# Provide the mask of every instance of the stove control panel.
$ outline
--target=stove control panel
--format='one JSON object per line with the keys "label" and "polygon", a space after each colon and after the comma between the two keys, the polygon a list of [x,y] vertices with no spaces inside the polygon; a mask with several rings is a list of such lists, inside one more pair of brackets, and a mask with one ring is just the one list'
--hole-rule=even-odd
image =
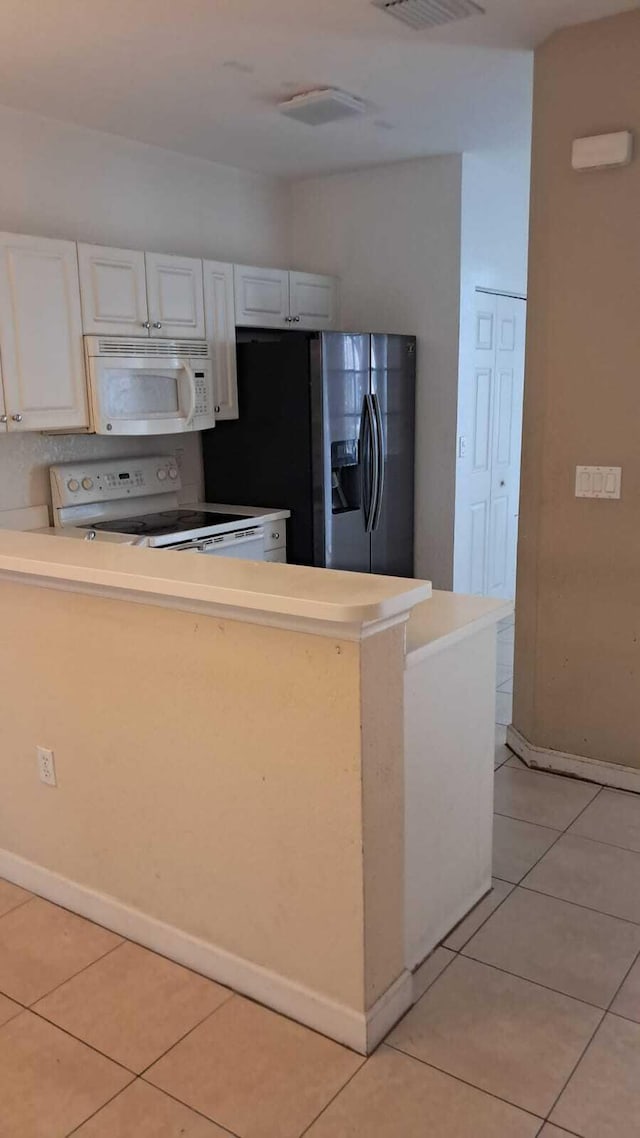
{"label": "stove control panel", "polygon": [[176,493],[181,487],[179,470],[174,456],[159,456],[128,459],[103,460],[98,462],[79,462],[50,467],[53,509],[169,493]]}

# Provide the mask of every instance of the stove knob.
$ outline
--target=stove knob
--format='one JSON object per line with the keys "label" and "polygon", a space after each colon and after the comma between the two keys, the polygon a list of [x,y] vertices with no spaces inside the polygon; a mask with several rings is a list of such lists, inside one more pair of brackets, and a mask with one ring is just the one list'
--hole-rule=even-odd
{"label": "stove knob", "polygon": [[177,478],[178,474],[177,470],[175,467],[171,467],[168,472],[169,474],[170,479],[174,480]]}
{"label": "stove knob", "polygon": [[82,481],[82,488],[87,491],[92,489],[94,484],[92,478],[85,477]]}
{"label": "stove knob", "polygon": [[68,481],[67,486],[70,491],[74,493],[80,489],[80,485],[77,479],[73,478]]}
{"label": "stove knob", "polygon": [[167,472],[165,468],[159,468],[157,471],[157,478],[161,481],[166,480]]}

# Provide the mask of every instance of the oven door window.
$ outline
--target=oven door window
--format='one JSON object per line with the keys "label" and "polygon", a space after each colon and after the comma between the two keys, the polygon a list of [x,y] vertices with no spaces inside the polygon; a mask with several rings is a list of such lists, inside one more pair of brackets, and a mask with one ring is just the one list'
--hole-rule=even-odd
{"label": "oven door window", "polygon": [[107,417],[112,420],[124,419],[141,420],[164,418],[174,419],[182,415],[180,374],[172,370],[156,369],[134,369],[111,367],[105,370],[103,378],[104,408]]}

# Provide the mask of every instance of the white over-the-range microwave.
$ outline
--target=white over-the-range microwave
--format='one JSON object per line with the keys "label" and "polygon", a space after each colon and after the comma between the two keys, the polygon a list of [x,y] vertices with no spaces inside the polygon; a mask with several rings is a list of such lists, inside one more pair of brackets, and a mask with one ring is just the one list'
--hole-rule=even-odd
{"label": "white over-the-range microwave", "polygon": [[91,415],[91,429],[98,435],[158,435],[204,430],[215,426],[213,370],[207,341],[196,340],[169,340],[116,336],[84,336]]}

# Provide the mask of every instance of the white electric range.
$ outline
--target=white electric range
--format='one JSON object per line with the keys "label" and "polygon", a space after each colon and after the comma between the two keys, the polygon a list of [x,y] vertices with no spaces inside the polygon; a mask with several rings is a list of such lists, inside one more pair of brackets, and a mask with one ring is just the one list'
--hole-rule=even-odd
{"label": "white electric range", "polygon": [[181,481],[178,464],[172,455],[56,465],[50,468],[54,524],[61,536],[72,536],[90,540],[120,541],[125,544],[253,560],[286,561],[286,518],[290,516],[288,510],[219,505],[206,503],[180,504]]}

